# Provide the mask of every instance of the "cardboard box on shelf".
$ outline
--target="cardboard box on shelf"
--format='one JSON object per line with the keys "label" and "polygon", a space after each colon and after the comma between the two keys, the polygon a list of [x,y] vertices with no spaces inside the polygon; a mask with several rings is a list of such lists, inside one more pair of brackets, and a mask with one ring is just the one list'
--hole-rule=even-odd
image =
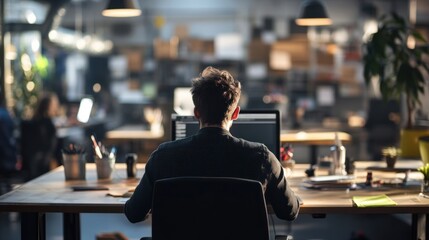
{"label": "cardboard box on shelf", "polygon": [[143,52],[140,50],[136,50],[132,51],[130,50],[126,52],[128,68],[128,71],[133,72],[138,72],[142,71],[143,67],[143,59],[142,61]]}
{"label": "cardboard box on shelf", "polygon": [[268,62],[269,58],[270,50],[270,45],[265,43],[261,40],[256,39],[251,41],[248,45],[248,60],[251,62]]}
{"label": "cardboard box on shelf", "polygon": [[317,65],[322,66],[324,66],[333,67],[335,63],[334,54],[332,54],[326,51],[321,50],[317,50],[319,51],[316,51],[316,57]]}
{"label": "cardboard box on shelf", "polygon": [[190,38],[186,40],[187,42],[188,49],[190,53],[202,53],[204,50],[204,41],[200,39],[194,38]]}
{"label": "cardboard box on shelf", "polygon": [[185,39],[189,37],[189,31],[187,26],[185,25],[177,25],[175,28],[174,35],[178,37],[180,40]]}
{"label": "cardboard box on shelf", "polygon": [[212,40],[204,40],[204,49],[203,53],[207,55],[214,55],[215,50],[214,49],[214,41]]}
{"label": "cardboard box on shelf", "polygon": [[127,84],[128,82],[128,89],[131,90],[140,90],[141,88],[141,84],[139,80],[137,79],[128,79]]}
{"label": "cardboard box on shelf", "polygon": [[357,71],[356,66],[343,65],[341,68],[340,79],[340,81],[345,82],[357,82],[357,78],[356,80],[357,75]]}
{"label": "cardboard box on shelf", "polygon": [[208,55],[213,55],[214,53],[214,44],[213,40],[207,40],[195,38],[189,38],[185,40],[187,44],[189,53],[195,54]]}
{"label": "cardboard box on shelf", "polygon": [[156,59],[174,59],[178,57],[178,45],[179,41],[178,37],[173,37],[169,40],[165,40],[158,38],[154,39],[154,54]]}
{"label": "cardboard box on shelf", "polygon": [[274,52],[284,52],[288,54],[289,54],[292,65],[293,68],[298,67],[307,67],[309,66],[309,62],[310,52],[308,40],[301,38],[290,38],[292,39],[283,40],[273,43],[271,47],[271,51]]}

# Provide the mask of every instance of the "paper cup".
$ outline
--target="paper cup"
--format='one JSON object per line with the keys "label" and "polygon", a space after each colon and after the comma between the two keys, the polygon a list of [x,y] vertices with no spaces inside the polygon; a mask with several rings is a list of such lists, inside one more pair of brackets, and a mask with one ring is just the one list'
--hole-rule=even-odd
{"label": "paper cup", "polygon": [[112,178],[112,174],[114,170],[114,166],[116,161],[116,157],[115,156],[111,157],[104,157],[100,159],[100,158],[96,156],[95,159],[97,174],[97,178],[100,179],[110,179]]}

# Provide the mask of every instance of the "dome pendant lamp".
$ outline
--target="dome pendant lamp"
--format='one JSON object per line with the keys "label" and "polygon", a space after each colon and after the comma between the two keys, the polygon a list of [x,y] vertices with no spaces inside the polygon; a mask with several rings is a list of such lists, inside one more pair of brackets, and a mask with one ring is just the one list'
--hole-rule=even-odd
{"label": "dome pendant lamp", "polygon": [[297,25],[302,26],[322,26],[331,25],[332,21],[329,17],[322,2],[318,0],[304,0],[301,7],[300,17],[295,20]]}
{"label": "dome pendant lamp", "polygon": [[141,15],[141,10],[137,1],[138,0],[109,0],[106,8],[102,11],[102,15],[108,17],[135,17]]}

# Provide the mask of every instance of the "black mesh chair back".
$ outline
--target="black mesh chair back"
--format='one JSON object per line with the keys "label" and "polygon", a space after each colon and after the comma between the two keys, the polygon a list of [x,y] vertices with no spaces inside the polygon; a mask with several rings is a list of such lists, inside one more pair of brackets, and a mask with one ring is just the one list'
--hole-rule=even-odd
{"label": "black mesh chair back", "polygon": [[202,240],[216,239],[220,240],[235,239],[242,239],[269,240],[269,229],[266,204],[262,184],[258,181],[236,178],[194,177],[178,177],[160,180],[155,183],[152,212],[152,240],[185,239],[191,240],[195,239]]}

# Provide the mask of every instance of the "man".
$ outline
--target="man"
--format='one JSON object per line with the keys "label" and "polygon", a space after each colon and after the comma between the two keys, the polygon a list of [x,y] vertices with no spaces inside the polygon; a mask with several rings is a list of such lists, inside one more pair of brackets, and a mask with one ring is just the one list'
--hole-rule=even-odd
{"label": "man", "polygon": [[273,153],[269,151],[265,145],[233,137],[229,131],[233,121],[238,118],[240,108],[238,104],[241,92],[241,85],[228,72],[209,67],[202,72],[200,77],[193,80],[193,85],[191,91],[194,104],[194,114],[200,124],[200,130],[192,137],[161,144],[152,154],[147,163],[144,175],[131,198],[125,204],[124,212],[130,222],[138,222],[144,220],[151,208],[152,202],[152,194],[155,181],[165,178],[184,176],[233,177],[257,180],[263,184],[267,200],[272,206],[278,218],[288,220],[294,220],[297,216],[299,209],[298,199],[288,185],[283,169],[280,163]]}

